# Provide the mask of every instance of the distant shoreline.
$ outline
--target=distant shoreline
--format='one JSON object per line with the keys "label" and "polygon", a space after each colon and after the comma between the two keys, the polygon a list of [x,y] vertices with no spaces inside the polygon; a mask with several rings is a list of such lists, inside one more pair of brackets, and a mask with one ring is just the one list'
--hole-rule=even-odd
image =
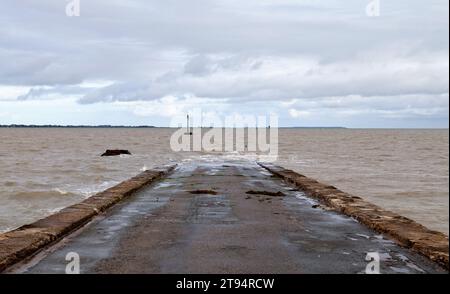
{"label": "distant shoreline", "polygon": [[[53,128],[64,129],[75,129],[79,128],[86,129],[179,129],[179,127],[171,127],[149,126],[144,125],[140,126],[110,125],[98,125],[94,126],[86,125],[33,125],[14,124],[10,125],[0,125],[0,129],[5,128],[45,128],[49,129]],[[294,126],[290,127],[278,127],[278,129],[293,129],[316,130],[356,130],[360,129],[367,130],[373,129],[371,130],[448,130],[448,127],[438,128],[359,128],[337,127],[297,127]],[[201,127],[204,129],[210,129],[210,127]]]}
{"label": "distant shoreline", "polygon": [[69,125],[65,126],[61,125],[16,125],[12,124],[14,125],[0,125],[0,128],[157,128],[154,126],[122,126],[102,125],[95,126],[81,125]]}
{"label": "distant shoreline", "polygon": [[[0,125],[0,128],[171,128],[178,129],[178,127],[168,127],[146,126],[144,125],[140,126],[130,126],[120,125],[116,126],[112,125],[98,125],[94,126],[84,125],[31,125],[15,124],[10,125]],[[316,129],[348,129],[343,127],[279,127],[279,129]],[[209,129],[211,127],[201,127],[205,129]],[[198,126],[193,128],[199,128]]]}

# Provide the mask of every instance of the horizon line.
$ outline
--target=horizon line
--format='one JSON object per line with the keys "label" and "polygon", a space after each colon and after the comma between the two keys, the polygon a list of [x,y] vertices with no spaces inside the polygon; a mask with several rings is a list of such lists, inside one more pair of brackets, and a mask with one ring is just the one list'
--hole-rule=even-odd
{"label": "horizon line", "polygon": [[[187,126],[175,127],[164,126],[142,125],[75,125],[41,124],[0,124],[0,128],[132,128],[136,129],[141,128],[158,128],[177,129],[186,127]],[[332,126],[282,126],[277,129],[412,129],[410,130],[419,129],[444,130],[449,129],[448,125],[447,127],[354,127]],[[209,129],[212,127],[196,126],[195,128],[200,128]],[[216,127],[219,128],[232,128],[230,127]],[[237,127],[240,128],[249,128],[247,127]]]}

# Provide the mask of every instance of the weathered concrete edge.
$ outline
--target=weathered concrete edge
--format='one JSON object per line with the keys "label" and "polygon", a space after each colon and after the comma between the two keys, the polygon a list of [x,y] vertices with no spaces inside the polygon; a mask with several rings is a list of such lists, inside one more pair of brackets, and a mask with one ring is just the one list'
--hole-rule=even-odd
{"label": "weathered concrete edge", "polygon": [[27,258],[32,256],[43,249],[66,236],[90,221],[92,218],[106,210],[123,199],[131,195],[140,189],[169,174],[177,165],[171,165],[146,171],[111,188],[97,194],[77,204],[68,207],[55,214],[49,216],[36,222],[6,233],[0,234],[0,273],[15,264]]}
{"label": "weathered concrete edge", "polygon": [[273,174],[296,186],[309,195],[335,210],[354,218],[361,223],[378,232],[386,235],[395,241],[401,246],[412,249],[449,270],[449,243],[448,236],[440,232],[433,231],[408,218],[401,216],[397,214],[383,209],[360,198],[341,191],[335,187],[323,184],[315,180],[287,169],[272,164],[258,163],[261,167],[266,169]]}

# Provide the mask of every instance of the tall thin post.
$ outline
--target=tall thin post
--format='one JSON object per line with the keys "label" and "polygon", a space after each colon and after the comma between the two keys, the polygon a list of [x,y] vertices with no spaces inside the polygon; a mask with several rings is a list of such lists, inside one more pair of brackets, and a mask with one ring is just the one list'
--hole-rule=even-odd
{"label": "tall thin post", "polygon": [[190,118],[188,114],[187,117],[187,132],[185,133],[190,134]]}

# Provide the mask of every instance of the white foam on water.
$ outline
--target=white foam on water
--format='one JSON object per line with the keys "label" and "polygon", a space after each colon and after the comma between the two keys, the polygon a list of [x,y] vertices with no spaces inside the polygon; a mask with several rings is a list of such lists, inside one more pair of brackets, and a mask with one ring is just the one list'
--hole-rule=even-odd
{"label": "white foam on water", "polygon": [[0,228],[0,233],[4,233],[9,232],[17,228],[15,227],[5,227],[1,229]]}
{"label": "white foam on water", "polygon": [[66,207],[56,207],[58,208],[48,209],[47,211],[49,215],[55,214],[56,213],[60,211]]}
{"label": "white foam on water", "polygon": [[53,191],[57,192],[62,195],[66,195],[71,194],[71,192],[58,188],[54,188]]}
{"label": "white foam on water", "polygon": [[110,188],[119,183],[120,182],[112,181],[105,181],[100,184],[91,186],[90,187],[80,188],[76,189],[76,193],[82,195],[85,199],[90,197],[98,193]]}

